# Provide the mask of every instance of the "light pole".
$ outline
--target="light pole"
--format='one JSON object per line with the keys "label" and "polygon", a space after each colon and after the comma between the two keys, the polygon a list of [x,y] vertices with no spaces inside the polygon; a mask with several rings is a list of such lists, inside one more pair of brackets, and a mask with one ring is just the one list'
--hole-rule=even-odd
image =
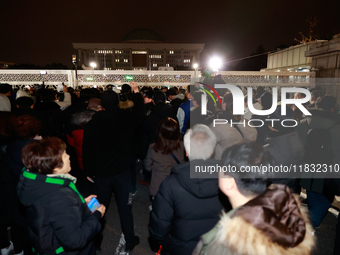
{"label": "light pole", "polygon": [[75,84],[75,88],[79,87],[78,86],[78,81],[77,68],[77,64],[76,55],[72,55],[72,62],[75,68],[75,73],[76,77]]}

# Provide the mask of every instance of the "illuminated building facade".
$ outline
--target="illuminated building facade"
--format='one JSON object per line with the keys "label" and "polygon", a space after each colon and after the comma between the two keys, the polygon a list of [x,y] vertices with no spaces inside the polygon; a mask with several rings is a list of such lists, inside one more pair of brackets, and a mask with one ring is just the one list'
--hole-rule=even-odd
{"label": "illuminated building facade", "polygon": [[173,69],[189,70],[194,68],[191,66],[195,63],[199,64],[200,60],[200,54],[204,47],[204,44],[182,43],[168,43],[164,42],[163,38],[153,31],[145,29],[138,29],[128,33],[120,43],[73,43],[73,48],[78,50],[77,61],[78,59],[78,65],[90,66],[91,61],[97,64],[97,69],[102,70],[136,70],[140,69],[144,70]]}

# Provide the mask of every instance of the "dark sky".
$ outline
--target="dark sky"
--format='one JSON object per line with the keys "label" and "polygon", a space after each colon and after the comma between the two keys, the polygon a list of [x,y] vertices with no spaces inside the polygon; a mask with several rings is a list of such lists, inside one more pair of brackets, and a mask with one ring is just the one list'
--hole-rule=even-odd
{"label": "dark sky", "polygon": [[17,63],[31,63],[39,65],[50,64],[54,62],[64,64],[71,67],[71,55],[78,53],[72,49],[72,43],[77,42],[107,43],[120,42],[129,31],[139,28],[148,28],[160,34],[167,42],[202,43],[206,44],[203,54],[203,60],[214,54],[223,56],[226,61],[247,56],[254,52],[261,43],[267,51],[274,50],[280,44],[292,45],[294,38],[300,38],[298,32],[308,33],[307,17],[315,16],[320,21],[314,31],[320,36],[331,36],[340,32],[340,0],[308,1],[245,0],[219,0],[199,1],[185,0],[161,1],[150,0],[136,1],[129,0],[119,1],[101,0],[93,1],[61,0],[55,1],[43,0],[20,0],[14,1],[2,0],[0,4],[1,12],[1,33],[0,61],[5,61]]}

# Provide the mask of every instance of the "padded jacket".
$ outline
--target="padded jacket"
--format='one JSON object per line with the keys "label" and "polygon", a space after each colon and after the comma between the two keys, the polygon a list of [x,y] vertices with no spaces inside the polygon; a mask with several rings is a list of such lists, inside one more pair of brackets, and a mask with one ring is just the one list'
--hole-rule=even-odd
{"label": "padded jacket", "polygon": [[166,178],[161,185],[159,191],[156,196],[151,213],[149,228],[150,232],[150,237],[163,245],[162,250],[162,254],[184,255],[191,254],[195,247],[201,235],[212,229],[219,219],[219,215],[223,207],[219,199],[218,179],[190,178],[190,164],[205,165],[215,165],[219,161],[211,160],[196,160],[180,164],[173,167],[171,175]]}
{"label": "padded jacket", "polygon": [[94,238],[100,231],[101,225],[99,221],[101,215],[99,210],[92,214],[88,208],[83,197],[78,192],[72,180],[60,177],[50,177],[25,171],[20,178],[18,189],[19,200],[27,207],[26,217],[28,225],[29,237],[34,254],[43,254],[50,255],[54,254],[91,255],[95,254]]}

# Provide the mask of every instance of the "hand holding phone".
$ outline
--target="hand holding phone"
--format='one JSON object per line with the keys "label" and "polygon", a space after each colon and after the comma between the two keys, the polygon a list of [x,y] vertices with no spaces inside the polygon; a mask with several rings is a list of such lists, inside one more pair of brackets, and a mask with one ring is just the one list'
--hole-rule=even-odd
{"label": "hand holding phone", "polygon": [[[87,205],[92,213],[96,211],[96,210],[100,208],[101,205],[95,197],[92,197],[92,198],[88,204]],[[104,210],[105,212],[105,209]]]}

